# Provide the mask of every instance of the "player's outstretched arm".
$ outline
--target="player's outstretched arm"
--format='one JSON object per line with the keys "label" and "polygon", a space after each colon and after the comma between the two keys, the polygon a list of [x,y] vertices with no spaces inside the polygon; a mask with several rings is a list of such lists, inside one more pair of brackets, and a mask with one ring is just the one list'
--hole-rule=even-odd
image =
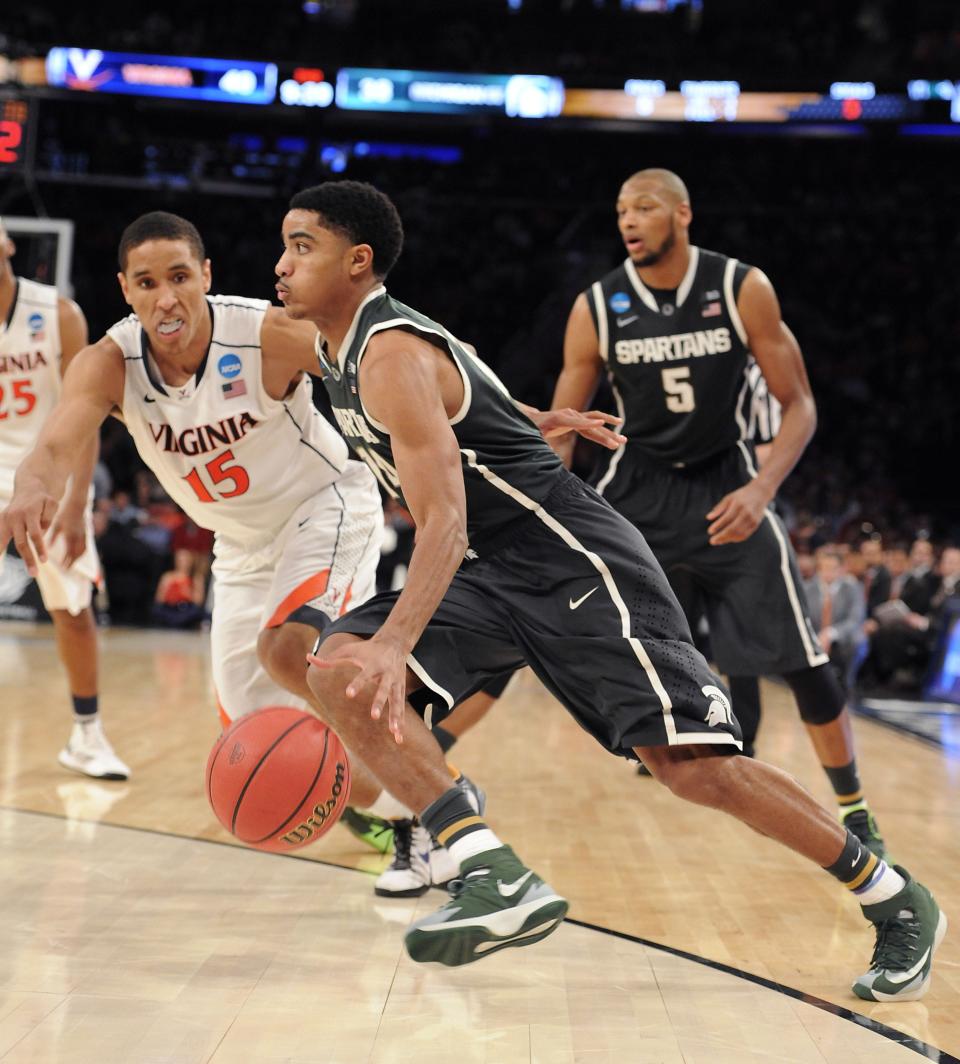
{"label": "player's outstretched arm", "polygon": [[261,342],[263,383],[268,395],[276,399],[283,399],[288,393],[292,385],[303,372],[318,376],[322,375],[322,369],[316,353],[315,342],[317,335],[316,326],[309,321],[290,319],[281,308],[270,307],[265,314],[261,330]]}
{"label": "player's outstretched arm", "polygon": [[47,560],[43,538],[54,517],[67,480],[76,467],[77,455],[97,434],[100,425],[113,408],[123,405],[123,363],[121,350],[113,341],[105,337],[96,344],[85,348],[73,358],[64,377],[61,398],[44,425],[36,444],[17,470],[13,496],[9,505],[0,515],[0,551],[12,537],[31,574],[35,575],[37,563]]}
{"label": "player's outstretched arm", "polygon": [[405,704],[406,660],[441,601],[467,550],[465,492],[459,447],[447,417],[462,404],[463,385],[451,362],[427,342],[397,330],[388,330],[371,338],[359,370],[359,384],[365,408],[372,418],[384,425],[390,434],[397,481],[418,530],[405,585],[382,629],[369,641],[353,644],[322,662],[311,658],[314,664],[330,666],[346,659],[362,669],[346,688],[351,698],[365,690],[374,690],[371,714],[377,720],[386,709],[390,728],[398,742],[402,740],[402,716]]}
{"label": "player's outstretched arm", "polygon": [[[603,364],[599,349],[599,341],[585,294],[580,294],[574,304],[567,323],[564,341],[563,366],[556,385],[551,405],[553,411],[568,409],[584,411],[594,396],[602,372]],[[571,434],[565,434],[550,443],[568,467],[572,459],[575,437]],[[610,441],[601,441],[606,445],[610,446]],[[619,446],[619,440],[612,446]]]}
{"label": "player's outstretched arm", "polygon": [[782,405],[781,428],[771,445],[757,476],[751,483],[725,497],[708,514],[710,542],[714,545],[745,540],[754,532],[783,481],[799,460],[816,427],[816,409],[800,349],[795,337],[782,319],[778,300],[772,284],[762,271],[753,267],[744,280],[737,303],[750,348],[767,382],[769,390]]}
{"label": "player's outstretched arm", "polygon": [[[65,546],[64,565],[68,569],[86,550],[86,509],[90,486],[99,453],[99,440],[94,434],[87,444],[77,449],[74,466],[67,490],[51,527],[50,539],[61,537]],[[81,309],[74,301],[60,296],[58,303],[58,318],[61,343],[61,374],[65,374],[72,360],[89,342],[87,322]]]}

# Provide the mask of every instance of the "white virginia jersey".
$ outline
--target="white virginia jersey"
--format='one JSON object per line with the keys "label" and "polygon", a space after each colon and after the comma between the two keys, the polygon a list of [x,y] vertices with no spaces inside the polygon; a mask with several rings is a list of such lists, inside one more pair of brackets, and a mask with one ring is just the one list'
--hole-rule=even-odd
{"label": "white virginia jersey", "polygon": [[313,405],[310,380],[305,376],[285,399],[275,400],[263,388],[260,332],[269,301],[229,296],[207,297],[212,319],[212,340],[194,379],[179,387],[163,383],[148,350],[148,338],[135,314],[110,327],[107,334],[124,352],[125,379],[122,416],[141,456],[174,501],[200,526],[251,546],[268,542],[301,503],[340,477],[349,464],[347,444]]}
{"label": "white virginia jersey", "polygon": [[4,328],[0,332],[0,499],[12,495],[15,470],[32,448],[47,417],[59,398],[61,387],[61,346],[58,315],[58,293],[54,287],[18,278],[14,301]]}

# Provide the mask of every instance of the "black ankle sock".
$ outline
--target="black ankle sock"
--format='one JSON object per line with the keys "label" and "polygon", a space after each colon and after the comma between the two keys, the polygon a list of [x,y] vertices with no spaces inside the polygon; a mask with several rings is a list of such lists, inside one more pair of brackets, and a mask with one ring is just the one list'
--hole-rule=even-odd
{"label": "black ankle sock", "polygon": [[845,885],[849,890],[854,890],[865,882],[876,868],[879,862],[873,853],[848,831],[845,846],[838,859],[825,870]]}
{"label": "black ankle sock", "polygon": [[72,695],[72,699],[74,711],[77,717],[90,719],[98,713],[98,695],[84,697],[80,696]]}
{"label": "black ankle sock", "polygon": [[487,828],[482,817],[478,816],[463,790],[457,786],[453,786],[439,798],[428,806],[419,816],[420,822],[441,844],[447,845],[474,831]]}
{"label": "black ankle sock", "polygon": [[852,806],[863,803],[863,793],[857,769],[855,760],[851,760],[847,766],[833,767],[824,766],[824,770],[832,786],[841,807]]}

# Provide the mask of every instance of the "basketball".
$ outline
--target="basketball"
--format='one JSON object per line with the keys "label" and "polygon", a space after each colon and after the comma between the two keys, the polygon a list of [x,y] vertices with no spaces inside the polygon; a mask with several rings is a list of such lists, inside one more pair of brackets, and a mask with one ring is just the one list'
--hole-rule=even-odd
{"label": "basketball", "polygon": [[338,737],[313,714],[289,707],[271,706],[238,718],[219,738],[210,753],[206,768],[206,789],[209,802],[221,824],[245,845],[272,852],[291,852],[323,836],[339,819],[347,802],[350,788],[350,770],[346,752]]}

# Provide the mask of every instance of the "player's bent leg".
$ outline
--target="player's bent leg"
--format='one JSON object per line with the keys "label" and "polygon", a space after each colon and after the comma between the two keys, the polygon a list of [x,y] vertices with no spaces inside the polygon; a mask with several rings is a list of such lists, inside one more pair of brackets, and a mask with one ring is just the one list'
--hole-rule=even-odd
{"label": "player's bent leg", "polygon": [[[370,715],[370,697],[365,694],[353,699],[346,697],[346,685],[358,670],[355,665],[346,663],[330,668],[308,667],[306,674],[307,687],[324,718],[349,749],[363,749],[365,762],[379,782],[411,810],[423,809],[451,788],[452,781],[440,748],[421,719],[409,705],[404,717],[404,740],[401,745],[396,742],[383,721],[374,721]],[[335,632],[320,645],[316,656],[327,659],[337,648],[362,641],[359,636]]]}
{"label": "player's bent leg", "polygon": [[[410,706],[404,721],[404,742],[398,745],[382,722],[370,719],[370,697],[346,698],[345,687],[357,668],[347,664],[332,668],[309,667],[308,684],[323,707],[328,720],[348,744],[363,748],[373,771],[392,793],[419,813],[420,825],[449,851],[461,874],[457,897],[432,914],[413,923],[404,939],[410,957],[421,962],[432,961],[452,966],[466,964],[503,948],[533,944],[556,929],[567,910],[567,903],[501,843],[479,815],[474,797],[451,780],[439,746]],[[328,637],[318,650],[322,657],[359,640],[356,635],[339,632]],[[420,683],[408,672],[408,692]]]}
{"label": "player's bent leg", "polygon": [[[317,629],[310,625],[296,622],[288,622],[276,627],[264,629],[259,635],[257,643],[258,658],[272,680],[298,697],[305,700],[323,715],[306,681],[307,665],[306,656],[316,642]],[[373,804],[383,788],[341,735],[350,754],[351,772],[350,804],[354,807],[365,808]],[[353,832],[353,826],[348,822],[347,827]]]}
{"label": "player's bent leg", "polygon": [[710,747],[689,745],[677,747],[638,747],[636,751],[656,779],[680,798],[729,813],[756,830],[781,842],[824,867],[833,863],[843,846],[846,832],[791,776],[774,766],[735,754],[721,753]]}
{"label": "player's bent leg", "polygon": [[857,995],[874,1001],[914,1000],[926,993],[934,953],[946,931],[946,921],[929,891],[898,866],[889,867],[815,802],[791,776],[773,766],[740,756],[717,754],[714,750],[692,746],[636,748],[654,776],[681,798],[727,812],[754,829],[778,841],[820,865],[857,896],[866,918],[876,926],[876,944],[869,971],[857,979],[852,988]]}
{"label": "player's bent leg", "polygon": [[74,722],[68,741],[58,756],[59,763],[64,767],[96,779],[116,781],[128,780],[130,773],[128,766],[117,756],[104,732],[98,709],[98,648],[96,623],[90,606],[72,614],[68,609],[50,609],[50,615],[53,622],[59,655],[67,674],[75,712]]}

